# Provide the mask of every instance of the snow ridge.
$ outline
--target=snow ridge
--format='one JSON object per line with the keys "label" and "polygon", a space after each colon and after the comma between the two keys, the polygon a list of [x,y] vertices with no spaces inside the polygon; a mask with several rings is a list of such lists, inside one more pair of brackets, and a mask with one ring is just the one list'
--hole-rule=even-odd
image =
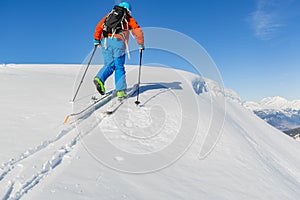
{"label": "snow ridge", "polygon": [[[95,112],[88,112],[83,116],[78,116],[71,124],[60,126],[58,130],[44,129],[59,134],[52,138],[48,139],[36,146],[25,151],[15,158],[11,158],[0,167],[0,200],[27,199],[62,199],[66,197],[70,199],[130,199],[257,199],[297,199],[300,194],[299,147],[298,142],[290,138],[271,127],[241,106],[241,100],[237,94],[212,81],[189,74],[183,80],[181,72],[179,77],[169,73],[162,73],[163,69],[154,70],[144,67],[143,72],[147,74],[143,80],[147,83],[152,83],[143,87],[141,98],[145,103],[139,113],[134,112],[123,106],[112,116],[101,115],[101,109],[95,108]],[[175,138],[178,132],[183,133],[179,144],[168,152],[172,153],[179,148],[187,133],[195,131],[188,125],[198,117],[199,136],[181,158],[175,163],[168,167],[150,174],[134,175],[117,172],[104,166],[95,164],[95,160],[85,151],[85,146],[80,149],[80,142],[91,142],[94,146],[87,146],[95,151],[97,156],[100,152],[106,154],[110,153],[107,148],[99,145],[97,138],[98,128],[109,130],[100,135],[108,134],[106,139],[134,153],[152,152],[159,147],[164,147],[168,144],[173,133]],[[222,127],[222,135],[215,146],[214,150],[207,159],[199,160],[199,147],[203,147],[203,138],[215,142],[209,133],[213,132],[223,118],[226,109],[226,119]],[[136,128],[135,121],[144,131],[145,141],[123,135],[122,131]],[[183,97],[181,103],[190,111],[181,117],[175,109],[180,108],[177,103],[171,104],[173,95]],[[108,156],[116,165],[125,167],[128,162],[127,158],[118,153],[114,153]],[[200,113],[193,113],[194,107],[191,103],[191,94],[198,100]],[[156,135],[156,130],[160,131],[160,127],[166,128],[165,135]],[[211,107],[215,109],[216,120],[211,122]],[[35,137],[31,132],[25,132],[27,137]],[[226,107],[220,104],[226,96]],[[185,123],[181,123],[180,119],[188,119]],[[160,74],[162,79],[154,80]],[[57,113],[51,113],[53,117],[57,117]],[[133,136],[142,136],[139,130],[138,134]],[[145,165],[154,163],[145,161]],[[116,125],[115,121],[124,123]],[[174,112],[163,112],[169,109]],[[129,117],[123,114],[128,111]],[[150,105],[160,105],[164,103],[162,107]],[[147,127],[154,124],[153,129]],[[145,139],[153,136],[152,140]],[[163,123],[167,119],[169,123]]]}

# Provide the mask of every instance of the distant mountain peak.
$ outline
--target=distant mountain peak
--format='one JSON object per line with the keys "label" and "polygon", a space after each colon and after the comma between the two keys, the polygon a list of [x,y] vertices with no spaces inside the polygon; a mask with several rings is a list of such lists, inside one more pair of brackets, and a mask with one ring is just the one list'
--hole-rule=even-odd
{"label": "distant mountain peak", "polygon": [[284,107],[284,108],[289,106],[290,104],[290,102],[286,99],[282,97],[278,96],[274,96],[276,97],[269,97],[265,98],[260,101],[260,105],[261,105],[267,108],[275,109],[279,109]]}
{"label": "distant mountain peak", "polygon": [[275,97],[268,97],[263,99],[259,102],[247,101],[244,103],[246,108],[253,110],[263,110],[261,109],[268,110],[279,110],[283,111],[288,110],[300,110],[300,100],[294,100],[290,101],[282,97],[278,96],[273,96]]}
{"label": "distant mountain peak", "polygon": [[250,110],[251,110],[257,115],[264,120],[275,127],[281,130],[288,130],[300,126],[300,100],[296,100],[290,101],[282,97],[278,96],[273,96],[275,97],[268,97],[263,99],[259,102],[247,101],[243,103],[244,107],[245,107]]}

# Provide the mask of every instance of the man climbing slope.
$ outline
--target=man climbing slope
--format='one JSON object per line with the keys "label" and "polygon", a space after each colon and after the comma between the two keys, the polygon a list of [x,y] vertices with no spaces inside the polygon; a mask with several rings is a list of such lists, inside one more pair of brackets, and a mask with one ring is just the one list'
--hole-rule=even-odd
{"label": "man climbing slope", "polygon": [[115,5],[112,11],[103,17],[96,27],[94,35],[94,45],[97,46],[102,45],[102,52],[104,59],[104,66],[100,70],[94,79],[94,83],[98,91],[101,95],[105,95],[105,87],[104,85],[107,78],[111,76],[114,71],[115,73],[115,88],[119,99],[126,97],[126,90],[127,86],[126,81],[124,63],[125,65],[125,59],[126,49],[128,50],[129,31],[131,31],[139,45],[139,50],[144,50],[144,36],[142,30],[136,21],[131,15],[132,8],[130,4],[126,2],[123,2],[118,5]]}

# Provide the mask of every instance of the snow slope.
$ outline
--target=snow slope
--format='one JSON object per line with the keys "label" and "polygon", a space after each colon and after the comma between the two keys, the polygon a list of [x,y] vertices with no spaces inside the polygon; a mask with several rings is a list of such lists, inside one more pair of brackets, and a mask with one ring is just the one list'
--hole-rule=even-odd
{"label": "snow slope", "polygon": [[[65,116],[73,111],[79,111],[94,93],[93,84],[87,81],[84,85],[78,101],[73,104],[73,110],[69,101],[72,96],[73,81],[80,70],[79,66],[57,65],[7,65],[0,68],[1,113],[0,118],[0,164],[0,199],[292,199],[298,199],[300,195],[300,148],[299,143],[269,125],[241,105],[238,96],[232,91],[224,89],[213,81],[200,78],[190,73],[166,68],[152,67],[143,67],[143,71],[140,100],[141,107],[134,106],[135,97],[128,99],[113,115],[107,116],[103,112],[109,103],[77,118],[71,117],[68,124],[61,124]],[[136,83],[137,67],[127,66],[127,77],[129,87]],[[97,67],[93,66],[87,79],[90,80]],[[113,88],[112,79],[107,84],[108,90]]]}

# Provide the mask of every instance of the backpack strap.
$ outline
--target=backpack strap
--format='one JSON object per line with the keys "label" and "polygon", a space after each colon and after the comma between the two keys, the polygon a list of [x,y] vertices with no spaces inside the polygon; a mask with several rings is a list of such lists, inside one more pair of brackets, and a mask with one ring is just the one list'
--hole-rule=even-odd
{"label": "backpack strap", "polygon": [[104,44],[103,44],[105,49],[107,49],[107,37],[104,37]]}
{"label": "backpack strap", "polygon": [[129,60],[131,57],[128,44],[128,42],[125,38],[125,42],[124,40],[125,44],[126,50],[128,57]]}

